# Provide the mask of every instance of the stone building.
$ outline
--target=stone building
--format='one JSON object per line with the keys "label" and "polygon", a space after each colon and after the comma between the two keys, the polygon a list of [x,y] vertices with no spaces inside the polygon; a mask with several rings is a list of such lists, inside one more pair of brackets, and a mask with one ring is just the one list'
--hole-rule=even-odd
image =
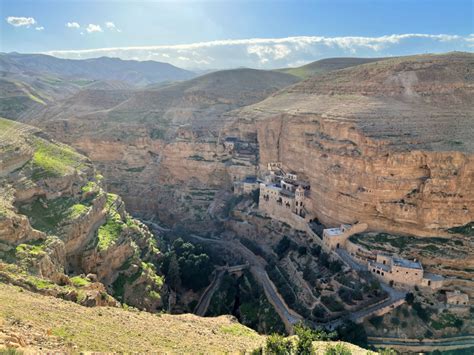
{"label": "stone building", "polygon": [[423,268],[420,262],[415,260],[413,261],[408,260],[382,253],[378,253],[375,261],[368,261],[368,270],[379,279],[387,283],[393,282],[396,285],[421,286],[423,277]]}
{"label": "stone building", "polygon": [[281,163],[268,163],[269,172],[265,177],[265,181],[260,183],[259,209],[263,211],[274,218],[289,224],[298,229],[302,229],[308,216],[308,212],[305,207],[310,189],[310,185],[305,181],[299,180],[297,174],[293,173],[285,173],[281,168]]}
{"label": "stone building", "polygon": [[337,228],[329,228],[323,230],[323,246],[328,249],[332,250],[340,248],[345,248],[349,237],[357,233],[360,233],[366,230],[368,226],[364,223],[359,223],[354,225],[344,224]]}
{"label": "stone building", "polygon": [[227,152],[231,152],[235,149],[238,142],[238,141],[237,137],[226,137],[223,143],[224,147]]}
{"label": "stone building", "polygon": [[256,177],[254,176],[247,176],[244,180],[240,181],[234,182],[234,194],[238,195],[245,194],[250,194],[254,191],[258,189],[259,189],[259,182],[258,182]]}
{"label": "stone building", "polygon": [[455,291],[450,291],[446,292],[446,304],[449,306],[468,306],[469,304],[469,296],[466,294],[458,290],[453,290]]}

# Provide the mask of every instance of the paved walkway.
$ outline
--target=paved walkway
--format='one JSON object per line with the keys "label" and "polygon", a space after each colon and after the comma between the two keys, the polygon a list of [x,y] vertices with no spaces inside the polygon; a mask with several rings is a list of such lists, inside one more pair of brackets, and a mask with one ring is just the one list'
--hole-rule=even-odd
{"label": "paved walkway", "polygon": [[346,250],[342,249],[338,248],[340,249],[336,249],[336,254],[338,254],[343,261],[350,267],[353,269],[359,271],[363,271],[368,269],[365,266],[358,263],[353,260],[353,259]]}
{"label": "paved walkway", "polygon": [[194,313],[199,316],[205,316],[206,313],[213,295],[220,285],[223,277],[227,269],[223,269],[218,271],[215,275],[213,280],[211,283],[206,289],[200,299],[195,309]]}
{"label": "paved walkway", "polygon": [[264,259],[256,255],[242,244],[234,240],[226,240],[206,238],[192,234],[190,237],[208,243],[216,243],[241,254],[248,262],[250,266],[250,270],[256,279],[262,286],[266,296],[269,301],[275,308],[277,312],[283,320],[288,331],[291,331],[292,326],[304,318],[288,307],[283,299],[279,294],[275,286],[268,276],[265,267],[267,263]]}
{"label": "paved walkway", "polygon": [[413,352],[418,351],[449,350],[474,347],[474,336],[461,336],[459,337],[454,337],[438,339],[433,339],[432,341],[424,342],[417,339],[388,338],[368,337],[368,343],[377,347],[393,347],[397,349]]}

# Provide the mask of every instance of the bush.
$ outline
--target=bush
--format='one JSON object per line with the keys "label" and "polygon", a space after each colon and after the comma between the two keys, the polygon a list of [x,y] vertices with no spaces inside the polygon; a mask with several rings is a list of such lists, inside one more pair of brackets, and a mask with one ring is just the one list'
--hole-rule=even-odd
{"label": "bush", "polygon": [[379,316],[376,316],[371,318],[370,317],[369,322],[376,328],[380,327],[383,322],[383,317]]}
{"label": "bush", "polygon": [[311,355],[313,352],[313,348],[312,343],[314,339],[314,336],[312,331],[308,328],[303,325],[298,325],[294,327],[295,333],[298,337],[298,339],[296,347],[296,354],[301,355]]}
{"label": "bush", "polygon": [[302,246],[298,247],[298,252],[299,256],[306,255],[307,253],[307,248],[305,246]]}
{"label": "bush", "polygon": [[344,306],[338,301],[332,297],[330,296],[322,296],[321,298],[321,302],[328,307],[330,311],[334,312],[338,312],[343,311],[345,310]]}
{"label": "bush", "polygon": [[352,354],[350,350],[345,344],[339,343],[338,344],[330,346],[328,346],[325,352],[325,355],[350,355]]}
{"label": "bush", "polygon": [[266,341],[266,345],[265,349],[267,353],[277,355],[286,355],[291,354],[293,349],[293,345],[291,341],[282,336],[278,334],[273,334],[268,336]]}
{"label": "bush", "polygon": [[311,254],[316,257],[320,257],[319,256],[321,253],[321,246],[317,245],[317,246],[311,248]]}
{"label": "bush", "polygon": [[430,315],[428,310],[422,307],[421,303],[417,302],[414,302],[412,306],[416,313],[419,318],[426,322],[427,321],[430,319]]}
{"label": "bush", "polygon": [[275,248],[275,252],[279,257],[280,259],[284,257],[287,252],[291,249],[295,249],[296,248],[296,244],[290,240],[287,236],[284,236],[279,242]]}
{"label": "bush", "polygon": [[406,300],[407,304],[412,305],[414,301],[414,294],[410,292],[411,293],[407,293],[405,297],[405,302]]}
{"label": "bush", "polygon": [[347,321],[345,324],[337,329],[338,339],[366,348],[367,346],[367,335],[364,327],[351,321]]}
{"label": "bush", "polygon": [[341,271],[342,267],[342,263],[338,260],[334,260],[334,261],[329,262],[329,270],[335,273]]}

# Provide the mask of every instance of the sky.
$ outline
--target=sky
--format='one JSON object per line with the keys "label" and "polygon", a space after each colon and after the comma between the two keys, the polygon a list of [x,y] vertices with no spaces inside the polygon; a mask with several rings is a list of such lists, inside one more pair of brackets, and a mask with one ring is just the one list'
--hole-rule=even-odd
{"label": "sky", "polygon": [[92,0],[0,0],[0,52],[42,53],[64,58],[79,59],[107,56],[138,60],[153,60],[167,62],[183,68],[216,69],[242,67],[262,68],[266,69],[300,65],[323,58],[344,56],[377,57],[453,51],[474,51],[474,0],[326,0],[300,1],[294,0],[210,1]]}

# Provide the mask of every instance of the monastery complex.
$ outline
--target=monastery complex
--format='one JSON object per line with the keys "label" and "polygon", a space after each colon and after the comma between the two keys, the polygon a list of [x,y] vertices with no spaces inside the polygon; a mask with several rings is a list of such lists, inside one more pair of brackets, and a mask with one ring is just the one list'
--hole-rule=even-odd
{"label": "monastery complex", "polygon": [[[249,194],[259,188],[259,210],[272,218],[288,224],[294,229],[306,231],[328,252],[333,252],[334,257],[344,255],[368,271],[381,281],[392,286],[401,288],[422,287],[428,287],[432,289],[437,289],[443,286],[445,279],[440,276],[424,272],[422,264],[416,260],[408,260],[376,250],[370,250],[348,239],[355,234],[366,232],[368,225],[364,223],[343,224],[335,228],[328,228],[323,230],[322,237],[318,235],[311,229],[310,224],[315,218],[311,213],[311,202],[308,198],[311,192],[311,186],[295,172],[286,172],[280,162],[272,162],[267,164],[267,171],[263,178],[248,177],[242,181],[234,182],[234,193],[241,194]],[[465,304],[467,295],[454,291],[449,294],[449,303]]]}

